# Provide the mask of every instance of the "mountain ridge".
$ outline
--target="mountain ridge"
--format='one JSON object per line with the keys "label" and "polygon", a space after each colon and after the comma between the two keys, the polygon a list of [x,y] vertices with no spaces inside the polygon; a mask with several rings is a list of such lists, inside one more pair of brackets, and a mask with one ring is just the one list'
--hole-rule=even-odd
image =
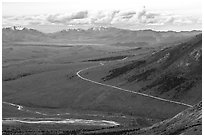
{"label": "mountain ridge", "polygon": [[61,43],[59,42],[66,43],[79,43],[77,42],[88,43],[109,44],[117,46],[121,46],[122,45],[116,43],[123,43],[122,46],[130,45],[134,47],[141,46],[163,45],[163,43],[174,43],[184,39],[187,39],[191,37],[200,33],[200,31],[195,31],[169,32],[165,32],[149,30],[143,30],[135,31],[124,29],[120,29],[112,27],[105,27],[91,28],[87,30],[81,29],[67,29],[63,30],[53,33],[44,33],[37,30],[23,27],[8,27],[2,29],[2,40],[6,42],[54,42]]}
{"label": "mountain ridge", "polygon": [[[96,27],[92,27],[87,29],[77,28],[72,28],[64,29],[54,32],[48,33],[42,32],[36,29],[25,27],[21,26],[17,26],[13,25],[15,26],[3,27],[2,26],[2,30],[9,29],[16,30],[14,29],[18,30],[22,30],[25,29],[38,31],[45,34],[50,34],[59,32],[69,30],[79,30],[77,31],[81,30],[84,31],[93,30],[97,31],[95,30],[102,30],[113,29],[124,30],[136,32],[143,31],[148,31],[166,33],[171,32],[175,33],[188,32],[200,32],[201,34],[202,30],[192,30],[186,31],[188,30],[184,31],[183,30],[181,31],[176,31],[168,30],[164,31],[149,29],[137,30],[125,29],[113,27],[106,27],[102,26]],[[17,29],[20,28],[22,29]]]}

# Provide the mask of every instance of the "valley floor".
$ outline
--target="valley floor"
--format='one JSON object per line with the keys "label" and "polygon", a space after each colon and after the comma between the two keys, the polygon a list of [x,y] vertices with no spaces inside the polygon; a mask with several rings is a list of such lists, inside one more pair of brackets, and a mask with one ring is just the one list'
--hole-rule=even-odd
{"label": "valley floor", "polygon": [[[79,71],[105,62],[112,63],[124,63],[128,57],[138,59],[153,52],[155,48],[143,48],[139,50],[125,47],[121,47],[94,45],[81,45],[63,46],[57,47],[57,45],[48,46],[18,45],[11,43],[3,43],[3,65],[2,101],[2,113],[3,123],[2,134],[83,134],[101,131],[104,133],[116,130],[120,132],[113,132],[113,134],[123,134],[139,130],[139,129],[150,126],[161,121],[172,117],[191,106],[188,104],[168,101],[139,94],[134,94],[130,92],[121,92],[118,88],[109,87],[85,80],[84,77],[92,76],[88,78],[93,79],[92,75],[88,75],[93,72],[87,69],[87,71]],[[93,77],[96,79],[102,78],[103,73],[99,73]]]}

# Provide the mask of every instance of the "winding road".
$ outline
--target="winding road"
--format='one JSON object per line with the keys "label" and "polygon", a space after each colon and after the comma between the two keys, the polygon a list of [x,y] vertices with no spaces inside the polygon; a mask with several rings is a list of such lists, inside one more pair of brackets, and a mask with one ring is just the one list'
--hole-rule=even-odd
{"label": "winding road", "polygon": [[[174,101],[158,97],[157,97],[150,95],[134,91],[122,88],[115,86],[102,83],[95,81],[89,79],[84,77],[81,75],[79,74],[87,70],[98,67],[103,66],[104,66],[104,63],[99,62],[101,63],[98,65],[93,66],[82,69],[77,72],[76,75],[83,80],[88,81],[92,83],[93,83],[104,86],[109,87],[120,90],[120,91],[134,93],[132,94],[137,94],[143,96],[155,99],[167,102],[176,104],[185,106],[189,107],[193,107],[194,106],[185,103]],[[117,61],[123,61],[127,59],[129,57],[126,57],[120,60]]]}

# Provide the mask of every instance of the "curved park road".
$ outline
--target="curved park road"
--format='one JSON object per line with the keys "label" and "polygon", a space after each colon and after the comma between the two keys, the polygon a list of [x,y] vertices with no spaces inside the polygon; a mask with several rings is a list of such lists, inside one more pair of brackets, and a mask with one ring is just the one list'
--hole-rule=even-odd
{"label": "curved park road", "polygon": [[[104,63],[100,63],[99,65],[89,67],[79,70],[76,74],[77,76],[83,80],[88,81],[92,83],[93,83],[104,86],[109,87],[120,90],[120,91],[134,93],[132,94],[137,94],[143,96],[144,96],[155,99],[163,101],[172,103],[185,106],[190,107],[194,107],[191,105],[180,102],[170,100],[158,97],[157,97],[150,95],[134,91],[126,89],[121,88],[116,86],[106,84],[91,80],[82,76],[81,74],[80,76],[80,73],[93,68],[99,67],[104,65]],[[127,59],[127,57],[125,58],[119,61],[122,61],[126,59]]]}

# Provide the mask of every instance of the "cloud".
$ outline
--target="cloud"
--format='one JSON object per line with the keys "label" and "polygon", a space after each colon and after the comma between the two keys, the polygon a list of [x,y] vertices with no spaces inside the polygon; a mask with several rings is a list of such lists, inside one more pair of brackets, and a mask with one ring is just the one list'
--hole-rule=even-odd
{"label": "cloud", "polygon": [[136,16],[136,12],[134,11],[130,12],[123,13],[122,15],[121,15],[123,19],[129,19],[133,17],[135,14]]}
{"label": "cloud", "polygon": [[175,25],[179,26],[184,25],[201,24],[203,22],[198,21],[202,19],[201,18],[195,17],[184,16],[178,15],[172,15],[170,16],[169,16],[165,19],[163,21],[165,25]]}
{"label": "cloud", "polygon": [[143,10],[123,10],[101,11],[76,11],[67,13],[45,14],[38,15],[10,16],[3,16],[3,25],[22,25],[20,26],[27,25],[59,25],[70,26],[74,27],[75,26],[79,27],[83,25],[90,26],[99,26],[97,25],[106,26],[111,26],[115,27],[120,26],[133,26],[131,27],[138,26],[159,26],[163,27],[168,26],[177,26],[188,25],[201,24],[202,22],[201,17],[194,17],[186,15],[181,15],[173,13],[159,12],[149,11],[145,9],[141,9]]}
{"label": "cloud", "polygon": [[30,25],[45,25],[41,22],[37,21],[31,21],[27,24]]}
{"label": "cloud", "polygon": [[72,20],[84,19],[88,17],[88,11],[82,11],[78,12],[70,14],[59,14],[49,15],[46,19],[48,22],[53,23],[57,23],[58,25],[58,23],[66,25]]}
{"label": "cloud", "polygon": [[3,21],[3,25],[11,25],[9,26],[18,25],[22,26],[31,25],[41,25],[46,23],[45,19],[46,17],[46,15],[35,15],[31,16],[10,16],[6,17],[8,16],[3,16],[2,20],[3,19],[2,23]]}
{"label": "cloud", "polygon": [[145,25],[151,24],[155,24],[156,22],[156,24],[160,22],[161,20],[162,15],[159,13],[149,12],[145,9],[144,9],[137,14],[137,19],[138,23],[147,24]]}
{"label": "cloud", "polygon": [[105,24],[103,25],[110,25],[112,21],[115,17],[120,11],[118,10],[115,10],[111,11],[98,11],[98,12],[91,15],[90,18],[91,19],[90,22],[92,24],[101,25]]}

